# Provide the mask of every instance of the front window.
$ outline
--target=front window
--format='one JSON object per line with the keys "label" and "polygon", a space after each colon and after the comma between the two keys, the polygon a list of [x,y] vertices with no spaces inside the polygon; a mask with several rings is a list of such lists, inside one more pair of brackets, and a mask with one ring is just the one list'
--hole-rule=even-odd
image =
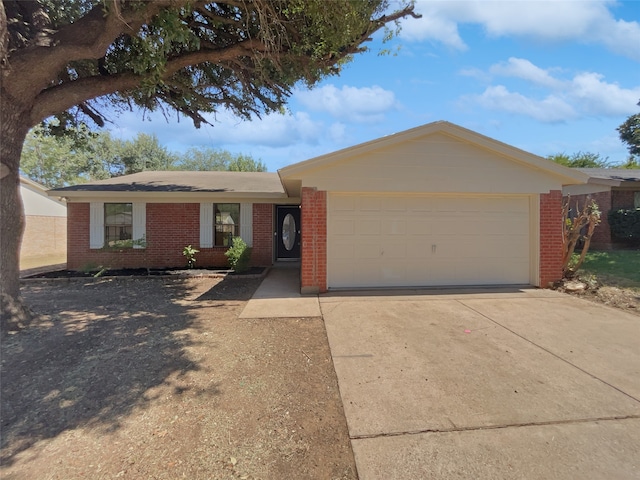
{"label": "front window", "polygon": [[105,244],[109,247],[114,247],[123,246],[131,244],[132,238],[132,203],[104,203]]}
{"label": "front window", "polygon": [[239,236],[240,218],[240,204],[234,203],[220,203],[214,204],[215,218],[215,246],[231,246],[232,244],[233,237]]}

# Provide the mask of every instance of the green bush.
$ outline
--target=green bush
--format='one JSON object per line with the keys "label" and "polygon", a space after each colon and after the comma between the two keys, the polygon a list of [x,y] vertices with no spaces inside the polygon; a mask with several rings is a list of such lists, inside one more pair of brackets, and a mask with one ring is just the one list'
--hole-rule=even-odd
{"label": "green bush", "polygon": [[247,246],[246,242],[239,237],[234,237],[233,240],[232,245],[225,253],[228,259],[230,265],[236,273],[241,273],[248,270],[251,254],[251,248]]}
{"label": "green bush", "polygon": [[640,208],[636,209],[626,209],[612,210],[607,214],[612,236],[620,240],[629,240],[640,241]]}

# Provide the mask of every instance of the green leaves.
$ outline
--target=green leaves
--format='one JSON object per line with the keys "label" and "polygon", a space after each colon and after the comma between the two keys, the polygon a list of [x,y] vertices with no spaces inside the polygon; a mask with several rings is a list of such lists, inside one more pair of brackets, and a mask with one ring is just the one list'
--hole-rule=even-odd
{"label": "green leaves", "polygon": [[627,118],[627,120],[621,125],[617,129],[623,143],[627,144],[627,147],[631,155],[640,155],[640,114],[636,114]]}
{"label": "green leaves", "polygon": [[573,168],[608,168],[612,166],[607,157],[601,157],[601,155],[597,153],[587,152],[578,152],[571,155],[564,153],[557,154],[546,157],[550,160],[561,165]]}
{"label": "green leaves", "polygon": [[248,155],[234,154],[228,151],[208,148],[191,148],[183,154],[172,152],[160,144],[157,136],[140,133],[132,140],[115,139],[107,132],[95,133],[84,127],[66,127],[63,134],[59,131],[62,127],[54,123],[36,127],[29,134],[25,142],[21,159],[21,173],[31,179],[49,188],[61,187],[149,170],[230,171],[245,171],[262,172],[267,170],[266,164]]}

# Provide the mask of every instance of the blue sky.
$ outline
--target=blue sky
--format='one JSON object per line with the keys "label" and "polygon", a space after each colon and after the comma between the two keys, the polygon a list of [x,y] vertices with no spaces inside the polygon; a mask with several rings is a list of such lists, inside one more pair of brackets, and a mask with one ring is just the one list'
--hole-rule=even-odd
{"label": "blue sky", "polygon": [[[137,112],[120,114],[109,129],[115,136],[128,139],[140,132],[155,134],[166,148],[181,152],[190,147],[210,147],[253,156],[265,162],[270,172],[283,166],[434,121],[446,120],[539,155],[585,151],[598,153],[617,164],[629,156],[615,129],[629,116],[640,110],[640,1],[577,0],[443,1],[417,1],[416,9],[423,19],[405,19],[400,35],[384,46],[379,35],[369,44],[370,52],[355,57],[339,77],[328,78],[311,91],[302,88],[294,90],[285,115],[273,114],[246,123],[224,110],[209,118],[214,125],[195,129],[188,118],[176,119],[175,114],[168,123],[162,114],[152,114],[145,122]],[[398,49],[396,55],[379,56],[380,48]]]}

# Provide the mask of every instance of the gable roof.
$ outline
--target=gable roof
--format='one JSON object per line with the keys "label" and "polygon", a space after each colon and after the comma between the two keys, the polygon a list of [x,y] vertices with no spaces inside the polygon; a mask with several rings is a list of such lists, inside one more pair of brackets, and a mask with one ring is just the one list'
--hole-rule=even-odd
{"label": "gable roof", "polygon": [[144,194],[152,193],[163,194],[177,192],[185,194],[196,193],[213,193],[232,196],[257,196],[276,197],[285,196],[285,192],[277,173],[265,172],[194,171],[145,171],[137,173],[66,187],[49,190],[48,194],[67,197],[84,197],[94,194],[125,193]]}
{"label": "gable roof", "polygon": [[640,182],[640,169],[623,169],[601,168],[578,168],[578,170],[588,175],[593,179],[599,180],[599,179],[616,181],[616,186],[623,182]]}
{"label": "gable roof", "polygon": [[562,184],[585,184],[589,178],[585,173],[559,165],[554,162],[446,121],[437,121],[417,127],[317,157],[282,168],[278,172],[287,190],[291,192],[296,189],[296,181],[307,173],[357,156],[366,154],[379,149],[391,147],[437,133],[441,133],[507,157],[516,162],[561,178]]}

